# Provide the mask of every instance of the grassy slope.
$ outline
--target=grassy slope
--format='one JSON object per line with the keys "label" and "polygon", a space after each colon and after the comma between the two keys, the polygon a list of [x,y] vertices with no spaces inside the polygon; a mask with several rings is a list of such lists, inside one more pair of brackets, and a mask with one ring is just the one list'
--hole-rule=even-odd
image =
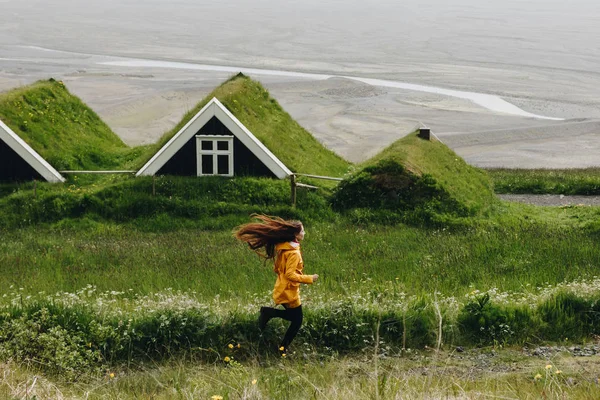
{"label": "grassy slope", "polygon": [[222,103],[268,148],[289,168],[294,172],[334,176],[338,177],[345,174],[350,164],[332,151],[328,150],[286,113],[276,101],[261,84],[243,75],[237,75],[219,86],[193,109],[185,115],[181,122],[172,130],[166,133],[156,146],[149,149],[140,166],[145,162],[189,121],[209,101],[215,97]]}
{"label": "grassy slope", "polygon": [[436,140],[429,141],[418,138],[417,134],[413,133],[393,143],[377,155],[365,162],[362,166],[372,165],[381,160],[391,159],[404,165],[407,169],[416,174],[428,174],[434,177],[438,183],[448,191],[451,196],[470,209],[476,211],[487,209],[489,205],[495,203],[496,199],[493,192],[491,180],[484,171],[469,165],[444,144]]}
{"label": "grassy slope", "polygon": [[121,168],[135,153],[121,141],[99,117],[78,98],[69,93],[61,82],[51,80],[40,81],[32,85],[0,94],[0,118],[14,131],[55,168],[75,170]]}

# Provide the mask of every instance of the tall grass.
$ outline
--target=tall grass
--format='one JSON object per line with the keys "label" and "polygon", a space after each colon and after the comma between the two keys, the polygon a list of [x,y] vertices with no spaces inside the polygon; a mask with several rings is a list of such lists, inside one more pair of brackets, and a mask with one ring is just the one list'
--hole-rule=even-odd
{"label": "tall grass", "polygon": [[[367,292],[375,288],[385,288],[391,281],[401,285],[406,293],[417,295],[438,291],[446,295],[461,295],[474,289],[485,290],[495,288],[504,291],[521,291],[528,288],[595,276],[600,262],[600,246],[595,236],[572,229],[553,229],[543,225],[536,225],[521,229],[498,229],[490,228],[452,232],[441,230],[426,230],[404,226],[390,227],[362,227],[338,221],[334,224],[309,221],[303,249],[307,272],[321,274],[318,292],[336,294]],[[91,220],[77,222],[74,228],[68,228],[68,223],[60,224],[66,228],[31,228],[2,232],[3,239],[0,245],[0,290],[6,291],[11,285],[27,288],[30,292],[76,291],[86,284],[93,284],[101,290],[127,290],[131,288],[140,293],[149,293],[169,287],[197,291],[208,299],[216,295],[233,296],[239,299],[269,290],[273,279],[271,268],[231,237],[231,228],[247,220],[246,215],[211,219],[214,227],[210,230],[194,226],[173,229],[179,222],[159,216],[147,221],[143,231],[131,226],[101,223]],[[154,228],[171,227],[168,231],[160,233],[145,230],[150,223]]]}
{"label": "tall grass", "polygon": [[413,351],[402,356],[378,354],[347,357],[324,355],[308,351],[286,360],[261,360],[254,357],[238,362],[236,358],[237,348],[230,349],[225,344],[218,351],[233,357],[232,361],[200,364],[184,360],[162,364],[137,364],[135,368],[113,367],[73,384],[56,377],[44,377],[22,364],[13,362],[0,365],[0,397],[8,399],[35,398],[39,400],[74,399],[199,399],[330,399],[349,400],[401,398],[406,399],[441,398],[458,399],[492,398],[535,399],[544,398],[595,399],[600,396],[597,378],[600,374],[598,356],[577,359],[573,357],[558,355],[549,360],[538,357],[528,357],[519,349],[496,349],[468,350],[464,352],[436,352],[429,350]]}
{"label": "tall grass", "polygon": [[534,169],[530,170],[520,169],[489,169],[487,170],[494,183],[494,189],[496,193],[517,194],[531,193],[536,194],[592,195],[600,195],[600,168],[587,168],[585,169]]}
{"label": "tall grass", "polygon": [[[92,285],[74,293],[65,292],[29,295],[21,288],[14,288],[0,303],[0,358],[25,362],[33,368],[71,380],[117,366],[182,358],[206,362],[229,362],[235,351],[235,360],[244,361],[254,357],[267,360],[273,358],[286,326],[281,320],[273,321],[265,332],[260,332],[256,322],[258,306],[265,303],[265,297],[256,297],[243,303],[233,299],[199,300],[198,293],[166,290],[145,296],[137,295],[133,290],[98,292]],[[600,332],[598,280],[562,285],[522,297],[520,302],[508,302],[506,293],[473,291],[463,301],[435,294],[421,297],[409,296],[397,290],[373,291],[363,295],[358,293],[337,298],[308,296],[304,324],[290,354],[301,354],[307,351],[332,356],[339,354],[373,354],[391,356],[417,349],[453,346],[491,345],[500,346],[515,344],[554,342],[580,343]]]}

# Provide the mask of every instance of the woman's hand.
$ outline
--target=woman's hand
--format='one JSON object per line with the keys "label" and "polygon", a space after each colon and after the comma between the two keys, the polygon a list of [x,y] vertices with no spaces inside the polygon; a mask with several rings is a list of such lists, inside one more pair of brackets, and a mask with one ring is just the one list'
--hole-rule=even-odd
{"label": "woman's hand", "polygon": [[313,283],[317,281],[319,277],[319,275],[318,274],[314,274],[312,275]]}

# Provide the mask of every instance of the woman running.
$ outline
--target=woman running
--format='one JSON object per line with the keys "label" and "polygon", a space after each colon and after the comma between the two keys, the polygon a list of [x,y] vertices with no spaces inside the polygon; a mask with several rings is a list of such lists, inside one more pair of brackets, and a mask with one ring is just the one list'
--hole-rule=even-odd
{"label": "woman running", "polygon": [[269,320],[273,318],[281,318],[291,322],[279,347],[281,355],[287,354],[289,345],[297,334],[301,326],[303,318],[302,308],[299,293],[301,283],[311,284],[317,281],[319,275],[306,275],[302,272],[304,267],[300,247],[300,243],[306,234],[303,225],[300,221],[287,221],[280,218],[257,214],[253,214],[252,217],[260,221],[245,224],[237,227],[234,233],[237,239],[248,244],[251,249],[266,259],[274,259],[274,272],[278,275],[274,286],[273,297],[275,304],[282,305],[283,309],[268,307],[261,307],[258,321],[261,331],[265,328]]}

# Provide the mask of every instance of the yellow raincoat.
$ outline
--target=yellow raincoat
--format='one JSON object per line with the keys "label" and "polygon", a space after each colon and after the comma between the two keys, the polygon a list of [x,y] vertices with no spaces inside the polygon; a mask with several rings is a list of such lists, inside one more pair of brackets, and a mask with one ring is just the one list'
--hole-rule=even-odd
{"label": "yellow raincoat", "polygon": [[274,268],[274,272],[278,275],[273,292],[273,298],[276,304],[285,304],[290,308],[295,308],[301,305],[299,293],[301,283],[308,284],[313,284],[313,279],[312,275],[303,275],[303,262],[299,243],[295,242],[284,242],[276,245],[276,255]]}

